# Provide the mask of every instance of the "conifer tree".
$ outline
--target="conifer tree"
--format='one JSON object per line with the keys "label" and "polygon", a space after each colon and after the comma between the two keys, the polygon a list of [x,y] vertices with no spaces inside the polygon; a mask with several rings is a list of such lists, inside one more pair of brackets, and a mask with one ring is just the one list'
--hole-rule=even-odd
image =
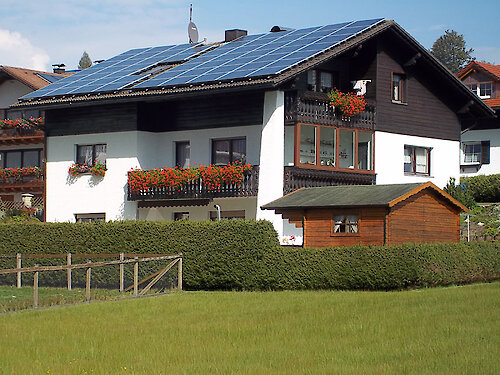
{"label": "conifer tree", "polygon": [[78,69],[82,70],[88,68],[92,66],[92,62],[87,52],[85,50],[79,62]]}
{"label": "conifer tree", "polygon": [[435,41],[431,49],[431,53],[454,73],[456,73],[472,60],[473,49],[466,49],[466,43],[462,34],[458,34],[455,30],[446,30],[444,34]]}

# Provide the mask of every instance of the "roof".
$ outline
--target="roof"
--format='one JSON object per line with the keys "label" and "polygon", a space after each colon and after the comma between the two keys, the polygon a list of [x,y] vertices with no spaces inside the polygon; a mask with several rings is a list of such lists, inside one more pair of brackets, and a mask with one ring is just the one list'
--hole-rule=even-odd
{"label": "roof", "polygon": [[70,73],[52,73],[35,70],[28,69],[8,66],[0,66],[0,73],[3,73],[11,79],[17,80],[28,86],[33,90],[37,90],[42,88],[57,80],[70,75]]}
{"label": "roof", "polygon": [[483,62],[479,62],[474,60],[470,62],[467,66],[457,73],[457,76],[461,79],[465,78],[469,73],[477,69],[478,70],[489,75],[496,80],[500,80],[500,65],[496,65]]}
{"label": "roof", "polygon": [[349,185],[305,188],[298,190],[265,205],[260,208],[278,210],[314,208],[353,207],[359,207],[382,206],[391,207],[398,203],[423,190],[429,188],[436,192],[453,205],[464,211],[468,209],[445,192],[430,182],[425,183],[400,184],[380,185]]}

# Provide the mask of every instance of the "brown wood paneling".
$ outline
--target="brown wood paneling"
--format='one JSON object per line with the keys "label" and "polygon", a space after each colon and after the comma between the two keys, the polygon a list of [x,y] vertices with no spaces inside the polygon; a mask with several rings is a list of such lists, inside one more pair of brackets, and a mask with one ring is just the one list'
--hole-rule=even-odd
{"label": "brown wood paneling", "polygon": [[[306,211],[304,222],[304,247],[319,247],[342,246],[347,246],[360,244],[364,245],[373,244],[382,245],[384,241],[385,208],[373,207],[375,208],[362,208],[354,210],[344,209],[345,210],[335,209],[311,209]],[[359,214],[359,233],[356,235],[332,235],[332,224],[333,216],[337,214]]]}
{"label": "brown wood paneling", "polygon": [[[390,48],[381,40],[377,57],[377,116],[375,130],[394,133],[451,140],[460,140],[460,123],[455,113],[447,106],[414,75],[404,69],[402,65],[391,55]],[[406,74],[406,104],[393,103],[391,99],[391,76],[393,72]]]}
{"label": "brown wood paneling", "polygon": [[459,211],[452,206],[446,201],[430,190],[426,189],[419,193],[399,203],[392,208],[388,216],[388,244],[397,244],[409,242],[427,243],[438,242],[459,242]]}

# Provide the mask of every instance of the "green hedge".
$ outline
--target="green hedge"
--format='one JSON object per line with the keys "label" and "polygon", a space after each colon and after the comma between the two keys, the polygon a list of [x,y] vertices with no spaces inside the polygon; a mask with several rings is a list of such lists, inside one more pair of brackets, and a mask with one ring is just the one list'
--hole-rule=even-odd
{"label": "green hedge", "polygon": [[[0,254],[29,253],[83,253],[87,254],[106,253],[183,253],[184,287],[191,290],[269,290],[292,289],[349,289],[384,290],[496,280],[500,278],[500,242],[484,242],[449,244],[411,244],[388,246],[359,246],[319,249],[285,248],[278,245],[277,236],[270,222],[262,221],[237,221],[203,222],[184,221],[164,223],[136,221],[90,224],[50,223],[28,224],[0,224]],[[92,270],[92,285],[117,288],[118,283],[118,266]],[[40,285],[65,285],[65,271],[40,273]],[[160,263],[140,264],[141,278],[159,269]],[[74,271],[73,278],[76,286],[84,286],[84,270]],[[0,258],[0,268],[13,267],[15,260]],[[164,288],[175,283],[175,272],[163,280]],[[126,266],[126,284],[130,285],[132,281],[132,266]],[[14,283],[14,275],[0,278],[0,283]],[[62,264],[65,260],[37,261],[42,264]],[[32,275],[26,273],[24,283],[32,283]],[[32,265],[34,260],[23,261],[23,266]]]}
{"label": "green hedge", "polygon": [[471,194],[475,201],[480,202],[500,202],[500,174],[484,176],[486,175],[481,175],[470,177],[465,177],[461,178],[461,182],[465,184],[467,191]]}

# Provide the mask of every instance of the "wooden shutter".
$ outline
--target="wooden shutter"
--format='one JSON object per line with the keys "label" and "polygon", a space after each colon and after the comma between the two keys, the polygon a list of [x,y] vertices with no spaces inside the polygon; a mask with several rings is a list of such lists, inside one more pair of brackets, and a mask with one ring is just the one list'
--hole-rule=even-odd
{"label": "wooden shutter", "polygon": [[481,163],[484,164],[489,164],[490,162],[490,141],[481,141]]}

